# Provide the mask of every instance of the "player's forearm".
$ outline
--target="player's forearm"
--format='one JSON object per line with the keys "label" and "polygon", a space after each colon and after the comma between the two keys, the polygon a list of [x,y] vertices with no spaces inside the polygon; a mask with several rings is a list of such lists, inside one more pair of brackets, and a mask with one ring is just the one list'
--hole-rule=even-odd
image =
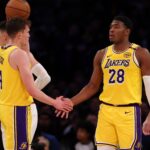
{"label": "player's forearm", "polygon": [[53,105],[54,99],[50,97],[43,92],[38,89],[35,87],[30,87],[32,88],[28,89],[29,94],[34,98],[39,101],[46,104],[54,106]]}
{"label": "player's forearm", "polygon": [[89,99],[90,98],[98,91],[99,87],[97,87],[92,84],[89,84],[85,86],[78,94],[71,98],[72,101],[74,106]]}
{"label": "player's forearm", "polygon": [[43,92],[38,89],[34,83],[33,76],[27,73],[26,75],[25,73],[25,77],[22,78],[25,86],[28,92],[33,98],[37,99],[37,100],[49,105],[53,105],[53,103],[54,99],[50,97]]}

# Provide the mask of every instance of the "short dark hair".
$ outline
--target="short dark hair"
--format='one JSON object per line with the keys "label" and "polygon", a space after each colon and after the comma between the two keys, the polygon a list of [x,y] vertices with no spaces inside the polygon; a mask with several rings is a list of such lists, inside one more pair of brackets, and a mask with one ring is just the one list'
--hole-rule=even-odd
{"label": "short dark hair", "polygon": [[25,29],[26,26],[30,26],[29,27],[31,26],[31,22],[29,20],[25,20],[20,18],[13,18],[9,20],[6,22],[6,30],[9,36],[13,38],[17,33]]}
{"label": "short dark hair", "polygon": [[93,137],[95,130],[95,128],[93,124],[89,121],[82,121],[80,122],[79,122],[77,126],[77,130],[79,129],[83,129],[91,136],[89,137]]}
{"label": "short dark hair", "polygon": [[0,24],[0,30],[2,31],[6,31],[6,21],[1,21]]}
{"label": "short dark hair", "polygon": [[126,16],[115,16],[113,20],[117,20],[123,22],[125,26],[131,30],[133,29],[133,22],[130,20],[132,19],[130,19]]}

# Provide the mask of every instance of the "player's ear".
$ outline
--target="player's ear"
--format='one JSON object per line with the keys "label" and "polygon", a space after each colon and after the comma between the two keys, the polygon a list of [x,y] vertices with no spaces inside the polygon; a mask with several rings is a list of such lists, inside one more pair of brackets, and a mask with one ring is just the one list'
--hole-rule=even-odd
{"label": "player's ear", "polygon": [[131,31],[128,27],[126,30],[126,34],[129,35],[130,35]]}
{"label": "player's ear", "polygon": [[18,32],[16,36],[18,38],[16,39],[21,39],[22,37],[22,32]]}

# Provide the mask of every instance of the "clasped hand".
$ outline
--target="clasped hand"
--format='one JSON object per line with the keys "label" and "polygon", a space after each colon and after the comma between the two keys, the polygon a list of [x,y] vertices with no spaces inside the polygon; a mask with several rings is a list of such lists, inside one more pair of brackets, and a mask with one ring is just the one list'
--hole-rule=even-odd
{"label": "clasped hand", "polygon": [[64,96],[60,96],[56,98],[56,101],[60,101],[59,102],[61,106],[56,108],[55,106],[56,109],[55,112],[56,113],[56,117],[66,118],[67,120],[69,113],[69,112],[73,110],[73,105],[72,101],[68,98],[62,97]]}

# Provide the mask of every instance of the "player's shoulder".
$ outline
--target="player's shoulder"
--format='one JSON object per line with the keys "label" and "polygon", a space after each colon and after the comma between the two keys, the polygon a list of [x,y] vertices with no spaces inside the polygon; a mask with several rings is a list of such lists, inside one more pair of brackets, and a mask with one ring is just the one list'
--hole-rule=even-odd
{"label": "player's shoulder", "polygon": [[143,55],[149,53],[149,50],[147,48],[140,46],[139,46],[134,50],[136,50],[136,54]]}
{"label": "player's shoulder", "polygon": [[30,59],[35,59],[34,55],[29,51],[30,52],[27,52],[28,55]]}
{"label": "player's shoulder", "polygon": [[106,48],[100,49],[98,50],[96,54],[100,56],[101,57],[103,57],[105,54],[107,50],[107,47],[104,47]]}
{"label": "player's shoulder", "polygon": [[95,56],[95,61],[97,61],[101,63],[104,58],[105,55],[107,50],[108,49],[105,48],[98,50]]}
{"label": "player's shoulder", "polygon": [[140,45],[135,43],[131,43],[130,48],[132,48],[135,52],[135,53],[139,54],[142,53],[149,52],[147,48],[143,47]]}
{"label": "player's shoulder", "polygon": [[23,65],[24,65],[24,62],[27,62],[28,64],[28,57],[25,51],[24,51],[17,47],[18,48],[16,48],[12,51],[11,52],[9,55],[9,64],[15,69],[19,68],[18,67],[18,66]]}
{"label": "player's shoulder", "polygon": [[24,54],[25,56],[26,52],[21,49],[17,47],[17,49],[16,47],[13,51],[13,53],[20,54]]}
{"label": "player's shoulder", "polygon": [[150,58],[150,54],[148,49],[144,47],[140,46],[138,46],[135,51],[135,55],[140,64],[145,61],[146,61]]}
{"label": "player's shoulder", "polygon": [[20,58],[19,59],[23,57],[27,57],[27,53],[21,49],[17,47],[10,53],[10,57],[14,57],[12,58],[16,59]]}
{"label": "player's shoulder", "polygon": [[144,47],[140,46],[139,47],[138,46],[136,50],[141,52],[146,51],[148,52],[148,49]]}

